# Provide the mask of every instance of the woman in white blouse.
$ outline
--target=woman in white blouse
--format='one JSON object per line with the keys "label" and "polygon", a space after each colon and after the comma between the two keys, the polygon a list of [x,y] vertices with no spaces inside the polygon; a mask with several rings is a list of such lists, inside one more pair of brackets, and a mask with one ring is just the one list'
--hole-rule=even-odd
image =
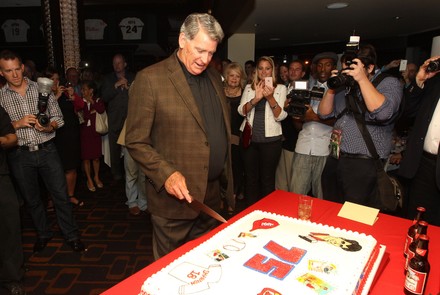
{"label": "woman in white blouse", "polygon": [[[252,135],[251,144],[246,148],[243,147],[243,156],[245,172],[245,195],[250,205],[275,190],[275,173],[281,152],[282,146],[282,130],[280,121],[286,118],[287,114],[283,108],[286,97],[287,90],[285,86],[277,83],[274,62],[271,57],[263,56],[258,59],[255,75],[252,84],[248,84],[244,90],[238,110],[239,113],[248,120],[252,128]],[[246,122],[245,118],[240,128],[242,132]]]}

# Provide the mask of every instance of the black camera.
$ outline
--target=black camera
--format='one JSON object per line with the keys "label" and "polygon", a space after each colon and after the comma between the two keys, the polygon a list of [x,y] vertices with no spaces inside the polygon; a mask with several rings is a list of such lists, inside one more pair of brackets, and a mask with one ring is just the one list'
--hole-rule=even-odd
{"label": "black camera", "polygon": [[[351,36],[349,43],[347,43],[344,53],[341,59],[345,64],[349,66],[352,64],[358,64],[352,59],[358,58],[359,44],[360,39],[359,36]],[[343,86],[347,88],[352,88],[356,83],[352,76],[342,73],[343,69],[336,75],[338,76],[330,77],[327,82],[327,86],[331,89],[336,89]]]}
{"label": "black camera", "polygon": [[[342,73],[343,70],[339,71],[338,75],[333,77],[330,77],[327,81],[327,85],[329,89],[337,89],[340,87],[344,86],[347,88],[351,88],[355,86],[356,82],[353,77],[345,73]],[[350,64],[354,63],[356,62],[350,62]]]}
{"label": "black camera", "polygon": [[431,60],[427,66],[426,71],[427,72],[435,72],[440,70],[440,57],[439,59],[432,61]]}
{"label": "black camera", "polygon": [[48,126],[50,124],[50,120],[47,114],[46,114],[48,103],[49,96],[52,90],[53,80],[47,78],[41,77],[37,79],[39,96],[37,105],[38,113],[36,114],[36,118],[39,124],[44,127]]}
{"label": "black camera", "polygon": [[304,115],[308,108],[307,105],[310,105],[311,100],[322,100],[325,90],[324,88],[314,86],[311,90],[303,89],[294,89],[287,95],[287,99],[290,99],[289,105],[287,107],[286,112],[291,116],[295,118],[300,118]]}

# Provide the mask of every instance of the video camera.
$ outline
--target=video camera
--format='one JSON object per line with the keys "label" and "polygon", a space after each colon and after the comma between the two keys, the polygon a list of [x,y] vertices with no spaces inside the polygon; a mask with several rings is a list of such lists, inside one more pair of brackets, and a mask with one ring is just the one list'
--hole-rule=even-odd
{"label": "video camera", "polygon": [[47,78],[41,77],[37,79],[39,96],[37,106],[38,110],[38,114],[36,114],[37,120],[40,125],[44,127],[48,126],[50,122],[50,120],[46,113],[47,108],[48,104],[48,99],[50,94],[52,90],[53,80]]}
{"label": "video camera", "polygon": [[326,89],[314,86],[311,90],[307,89],[307,81],[296,81],[294,89],[287,95],[287,99],[290,99],[289,105],[288,105],[286,110],[289,115],[295,118],[299,118],[303,117],[308,108],[307,105],[310,105],[311,100],[322,100],[325,90]]}
{"label": "video camera", "polygon": [[[358,54],[360,38],[359,36],[350,36],[350,39],[346,46],[343,57],[346,65],[350,66],[352,64],[357,64],[352,60],[358,57],[357,53]],[[352,76],[342,73],[343,69],[336,75],[338,76],[330,77],[327,82],[327,86],[331,89],[336,89],[342,86],[349,88],[353,87],[356,83]]]}

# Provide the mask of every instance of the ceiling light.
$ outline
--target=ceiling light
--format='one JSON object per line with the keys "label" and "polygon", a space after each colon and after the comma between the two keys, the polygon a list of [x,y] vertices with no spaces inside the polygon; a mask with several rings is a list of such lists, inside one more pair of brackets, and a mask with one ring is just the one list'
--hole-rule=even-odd
{"label": "ceiling light", "polygon": [[272,37],[274,38],[271,38],[268,40],[273,41],[280,41],[281,39],[277,37]]}
{"label": "ceiling light", "polygon": [[326,7],[329,9],[341,9],[346,7],[350,4],[342,2],[336,2],[334,3],[328,4]]}

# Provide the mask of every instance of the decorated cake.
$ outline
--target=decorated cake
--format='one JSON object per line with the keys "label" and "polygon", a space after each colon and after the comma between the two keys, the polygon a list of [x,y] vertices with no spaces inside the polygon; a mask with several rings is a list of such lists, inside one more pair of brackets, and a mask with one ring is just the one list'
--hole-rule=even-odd
{"label": "decorated cake", "polygon": [[379,246],[376,240],[371,236],[359,233],[262,211],[253,211],[216,234],[211,238],[174,261],[157,273],[146,279],[140,291],[139,295],[206,294],[253,294],[257,295],[316,294],[367,294],[370,285],[378,266],[384,250],[384,246]]}

